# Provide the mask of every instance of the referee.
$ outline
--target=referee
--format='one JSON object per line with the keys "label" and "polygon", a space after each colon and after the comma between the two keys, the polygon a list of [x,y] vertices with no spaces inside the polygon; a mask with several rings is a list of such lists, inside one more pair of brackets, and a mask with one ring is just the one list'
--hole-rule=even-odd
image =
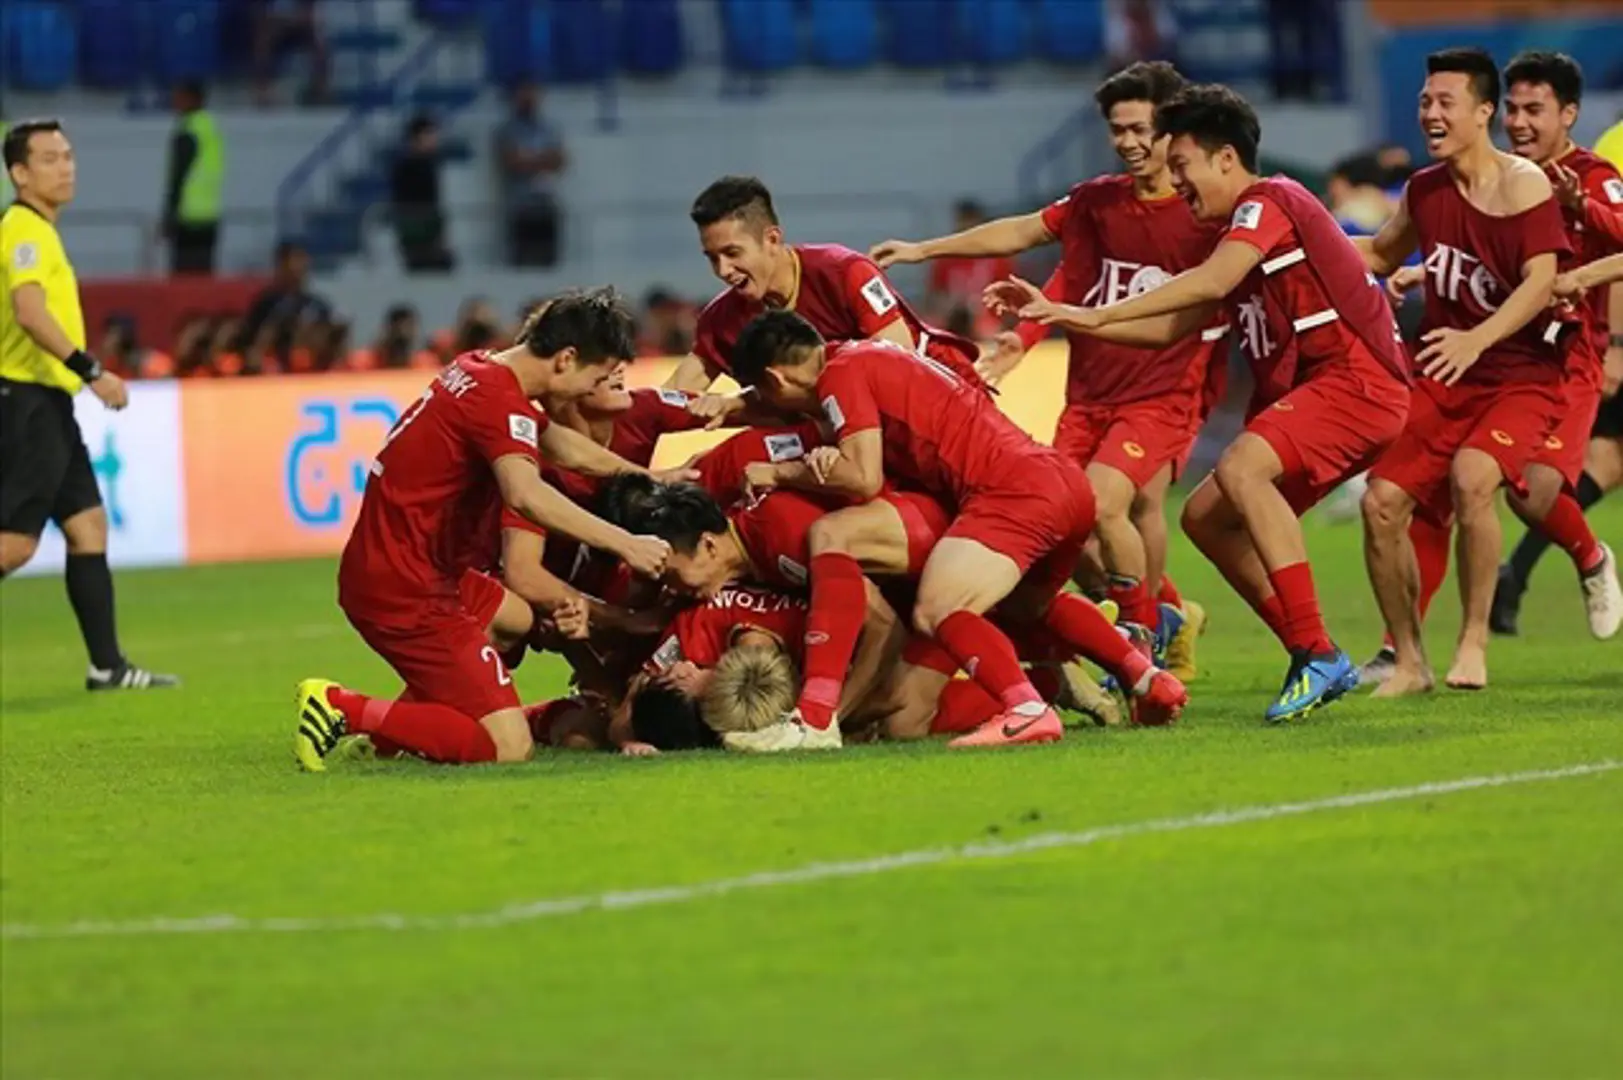
{"label": "referee", "polygon": [[59,121],[39,120],[16,124],[4,134],[3,163],[18,197],[0,216],[0,445],[0,577],[19,569],[33,556],[47,519],[60,526],[66,541],[66,586],[89,656],[87,690],[140,689],[178,685],[175,676],[154,674],[130,663],[119,646],[115,624],[113,583],[107,560],[108,523],[88,451],[74,415],[73,396],[85,384],[108,409],[120,410],[128,404],[127,386],[85,351],[85,332],[76,279],[54,223],[75,192],[75,160]]}

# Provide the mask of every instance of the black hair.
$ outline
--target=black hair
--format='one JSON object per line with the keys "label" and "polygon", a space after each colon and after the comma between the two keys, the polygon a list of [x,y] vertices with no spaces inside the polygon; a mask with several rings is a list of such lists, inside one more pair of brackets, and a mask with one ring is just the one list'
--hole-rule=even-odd
{"label": "black hair", "polygon": [[204,83],[200,80],[191,77],[177,81],[174,85],[174,90],[196,101],[199,107],[205,105],[207,100],[207,93]]}
{"label": "black hair", "polygon": [[698,703],[676,690],[648,683],[635,695],[631,708],[631,725],[635,738],[664,751],[717,748],[721,745],[719,736],[704,722]]}
{"label": "black hair", "polygon": [[1257,172],[1258,150],[1261,139],[1260,123],[1254,110],[1244,98],[1229,87],[1218,84],[1188,85],[1156,110],[1156,129],[1158,136],[1174,137],[1186,135],[1210,155],[1227,145],[1234,149],[1242,165],[1250,172]]}
{"label": "black hair", "polygon": [[29,141],[33,135],[64,131],[61,121],[55,118],[41,118],[22,121],[7,130],[3,145],[3,158],[4,166],[8,173],[12,167],[26,164],[29,150]]}
{"label": "black hair", "polygon": [[752,176],[730,176],[720,178],[704,189],[694,201],[690,210],[690,218],[697,227],[705,228],[727,218],[773,226],[779,223],[770,192],[761,180]]}
{"label": "black hair", "polygon": [[606,479],[601,486],[595,502],[596,515],[603,520],[635,534],[649,534],[653,515],[659,504],[664,485],[645,473],[621,473]]}
{"label": "black hair", "polygon": [[412,140],[425,133],[437,129],[438,125],[434,118],[425,113],[419,113],[410,119],[405,128],[405,135],[408,140]]}
{"label": "black hair", "polygon": [[391,323],[417,318],[418,314],[414,306],[406,303],[395,303],[386,310],[385,321]]}
{"label": "black hair", "polygon": [[572,291],[555,298],[525,326],[522,342],[535,357],[551,357],[567,347],[574,347],[582,362],[592,364],[630,360],[635,352],[634,318],[615,289],[606,286],[588,291]]}
{"label": "black hair", "polygon": [[701,538],[707,534],[724,534],[730,526],[726,515],[713,496],[697,485],[681,483],[663,486],[643,509],[640,522],[648,533],[665,540],[677,552],[689,555],[696,551]]}
{"label": "black hair", "polygon": [[1334,164],[1329,172],[1332,177],[1338,176],[1355,186],[1371,186],[1383,188],[1387,186],[1388,171],[1381,166],[1377,157],[1373,151],[1358,153],[1342,159]]}
{"label": "black hair", "polygon": [[1183,75],[1170,63],[1163,61],[1140,61],[1132,64],[1106,79],[1095,91],[1094,97],[1102,116],[1108,120],[1111,109],[1118,104],[1130,101],[1145,101],[1158,107],[1171,99],[1188,85]]}
{"label": "black hair", "polygon": [[1507,90],[1516,83],[1545,84],[1550,87],[1560,105],[1579,105],[1583,90],[1583,75],[1581,67],[1575,59],[1564,53],[1552,51],[1528,50],[1517,54],[1505,68],[1503,74],[1504,85]]}
{"label": "black hair", "polygon": [[988,216],[984,204],[973,198],[964,198],[954,203],[954,214],[961,217],[972,216],[983,220]]}
{"label": "black hair", "polygon": [[740,334],[732,351],[732,375],[743,386],[759,386],[768,368],[795,362],[798,351],[816,348],[824,344],[824,340],[816,329],[803,317],[787,309],[769,309],[751,321]]}
{"label": "black hair", "polygon": [[1468,76],[1473,95],[1481,103],[1488,103],[1497,114],[1501,92],[1499,71],[1490,53],[1480,47],[1455,47],[1431,53],[1426,58],[1427,75],[1446,73],[1460,73]]}
{"label": "black hair", "polygon": [[276,263],[282,263],[295,253],[306,253],[306,248],[300,241],[292,239],[282,239],[277,242],[274,249],[273,258]]}

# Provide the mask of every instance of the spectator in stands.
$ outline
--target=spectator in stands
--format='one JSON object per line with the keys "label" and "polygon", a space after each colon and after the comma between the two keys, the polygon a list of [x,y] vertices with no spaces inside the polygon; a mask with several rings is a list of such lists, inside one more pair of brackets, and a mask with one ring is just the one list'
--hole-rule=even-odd
{"label": "spectator in stands", "polygon": [[1283,99],[1320,100],[1339,96],[1341,64],[1340,16],[1337,0],[1267,0],[1267,19],[1270,41],[1270,63],[1272,87],[1276,96]]}
{"label": "spectator in stands", "polygon": [[454,259],[447,245],[445,215],[441,204],[439,128],[435,120],[426,114],[419,114],[407,123],[404,142],[397,154],[391,173],[391,194],[392,212],[401,258],[408,272],[446,272],[454,268]]}
{"label": "spectator in stands", "polygon": [[442,363],[448,364],[462,353],[492,348],[505,344],[512,339],[509,330],[503,325],[494,305],[487,297],[475,296],[465,300],[459,308],[455,327],[434,333],[430,346]]}
{"label": "spectator in stands", "polygon": [[309,55],[309,78],[304,95],[305,104],[321,104],[327,99],[329,55],[317,15],[317,0],[252,0],[256,5],[253,42],[253,60],[257,102],[262,106],[274,105],[273,83],[280,62],[288,55],[302,51]]}
{"label": "spectator in stands", "polygon": [[209,377],[215,374],[212,358],[213,347],[217,334],[218,325],[227,320],[218,320],[212,316],[200,315],[188,319],[177,333],[174,348],[174,365],[176,377],[185,378]]}
{"label": "spectator in stands", "polygon": [[247,358],[252,355],[256,372],[267,354],[274,359],[293,347],[300,328],[310,323],[326,323],[332,320],[332,307],[326,300],[309,290],[309,255],[302,246],[290,240],[277,244],[272,280],[255,298],[241,322],[238,334],[231,342],[230,351],[237,354],[239,370],[246,365]]}
{"label": "spectator in stands", "polygon": [[135,320],[127,315],[111,315],[105,320],[102,339],[96,353],[106,369],[126,379],[153,379],[171,377],[174,373],[174,361],[168,354],[156,349],[143,348],[137,343]]}
{"label": "spectator in stands", "polygon": [[1175,62],[1178,27],[1166,0],[1104,0],[1105,42],[1108,68],[1112,73],[1135,62],[1162,60]]}
{"label": "spectator in stands", "polygon": [[1410,176],[1415,170],[1412,156],[1407,147],[1397,143],[1385,143],[1378,146],[1374,152],[1376,160],[1382,171],[1381,185],[1392,200],[1394,209],[1402,195],[1402,191]]}
{"label": "spectator in stands", "polygon": [[512,265],[523,267],[549,267],[555,265],[559,256],[560,214],[555,191],[556,179],[568,164],[560,132],[541,114],[541,93],[534,84],[524,83],[513,90],[511,114],[498,130],[496,151],[501,174],[504,212],[510,244],[509,258]]}
{"label": "spectator in stands", "polygon": [[406,304],[397,304],[388,309],[377,337],[369,347],[356,350],[349,355],[347,366],[353,370],[424,368],[432,369],[440,366],[439,358],[432,351],[421,347],[419,317],[415,308]]}
{"label": "spectator in stands", "polygon": [[1385,183],[1387,172],[1380,163],[1377,153],[1372,151],[1356,154],[1341,160],[1332,167],[1327,183],[1327,193],[1329,206],[1337,221],[1350,236],[1373,236],[1395,211],[1396,206],[1387,194]]}
{"label": "spectator in stands", "polygon": [[[968,327],[967,336],[989,338],[1003,329],[1001,320],[987,310],[981,299],[984,288],[994,281],[1005,279],[1016,272],[1014,261],[1008,257],[983,259],[969,258],[945,258],[932,261],[930,265],[926,303],[933,316],[945,326],[950,323]],[[955,231],[963,231],[985,223],[989,219],[984,206],[972,199],[963,199],[955,205]]]}
{"label": "spectator in stands", "polygon": [[643,317],[640,322],[637,346],[639,355],[647,357],[684,356],[692,352],[698,312],[693,307],[667,288],[655,287],[645,297]]}
{"label": "spectator in stands", "polygon": [[165,200],[162,217],[163,234],[170,247],[170,270],[173,275],[214,273],[225,171],[225,147],[212,115],[206,108],[206,91],[200,82],[188,79],[174,86],[172,104],[177,119],[170,143]]}

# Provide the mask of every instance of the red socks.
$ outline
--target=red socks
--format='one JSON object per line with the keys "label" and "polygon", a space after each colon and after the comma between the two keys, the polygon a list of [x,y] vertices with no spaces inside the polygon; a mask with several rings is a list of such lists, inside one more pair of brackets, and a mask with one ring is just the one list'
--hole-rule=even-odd
{"label": "red socks", "polygon": [[1159,621],[1156,600],[1152,598],[1143,582],[1139,580],[1112,575],[1108,580],[1106,595],[1118,605],[1121,621],[1134,623],[1153,630]]}
{"label": "red socks", "polygon": [[1439,526],[1417,515],[1411,519],[1409,535],[1415,551],[1419,573],[1419,586],[1418,607],[1420,616],[1423,620],[1431,603],[1446,577],[1450,559],[1451,528]]}
{"label": "red socks", "polygon": [[1095,606],[1079,596],[1062,592],[1053,599],[1044,617],[1044,625],[1084,657],[1097,663],[1116,676],[1124,688],[1138,690],[1140,683],[1154,670],[1150,659],[1140,652],[1112,625]]}
{"label": "red socks", "polygon": [[812,727],[825,730],[831,724],[864,620],[867,607],[866,583],[860,565],[848,555],[841,553],[825,553],[814,556],[810,563],[810,608],[806,623],[804,677],[799,703],[801,717]]}
{"label": "red socks", "polygon": [[1539,525],[1540,531],[1556,545],[1567,551],[1580,573],[1586,573],[1594,569],[1602,560],[1602,553],[1597,540],[1584,515],[1583,509],[1571,494],[1562,490],[1549,512]]}
{"label": "red socks", "polygon": [[488,731],[478,722],[447,706],[428,702],[387,700],[372,698],[339,688],[332,688],[327,695],[329,704],[343,712],[351,733],[376,735],[385,743],[434,762],[453,764],[491,763],[496,757],[496,747]]}
{"label": "red socks", "polygon": [[943,690],[939,698],[937,712],[931,723],[931,734],[956,734],[972,731],[1001,713],[1003,706],[973,679],[953,679]]}
{"label": "red socks", "polygon": [[[964,609],[951,614],[938,625],[935,638],[957,661],[959,668],[1010,711],[1023,707],[1041,703],[1041,699],[1028,680],[1012,645],[1004,634],[985,618]],[[1085,601],[1077,600],[1089,608],[1102,623],[1104,618]]]}
{"label": "red socks", "polygon": [[1282,600],[1275,594],[1267,597],[1253,607],[1259,617],[1282,644],[1288,645],[1286,638],[1286,623]]}
{"label": "red socks", "polygon": [[1170,576],[1163,572],[1158,593],[1156,598],[1159,603],[1167,603],[1182,610],[1183,601],[1180,593]]}
{"label": "red socks", "polygon": [[1324,624],[1317,598],[1310,565],[1305,561],[1286,566],[1270,573],[1269,577],[1280,606],[1283,619],[1283,640],[1287,648],[1293,652],[1304,650],[1316,654],[1332,651],[1333,647]]}

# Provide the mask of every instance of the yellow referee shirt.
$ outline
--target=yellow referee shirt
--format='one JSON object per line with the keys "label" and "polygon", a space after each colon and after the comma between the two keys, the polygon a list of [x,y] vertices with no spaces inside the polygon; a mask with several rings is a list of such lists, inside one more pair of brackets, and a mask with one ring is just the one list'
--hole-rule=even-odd
{"label": "yellow referee shirt", "polygon": [[1593,152],[1623,171],[1623,120],[1620,120],[1602,135],[1593,148]]}
{"label": "yellow referee shirt", "polygon": [[0,281],[3,285],[3,308],[0,312],[0,378],[58,388],[74,395],[83,383],[64,363],[39,346],[18,323],[12,305],[12,293],[25,284],[39,284],[44,290],[49,312],[75,347],[83,350],[87,342],[77,280],[54,225],[32,207],[15,201],[0,216]]}

